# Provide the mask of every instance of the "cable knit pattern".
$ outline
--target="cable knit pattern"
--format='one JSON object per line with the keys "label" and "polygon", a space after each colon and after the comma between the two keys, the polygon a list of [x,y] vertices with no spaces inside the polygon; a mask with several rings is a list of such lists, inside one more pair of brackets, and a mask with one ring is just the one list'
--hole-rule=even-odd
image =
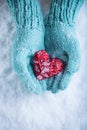
{"label": "cable knit pattern", "polygon": [[12,60],[13,68],[17,74],[23,82],[28,89],[28,90],[33,92],[37,94],[41,93],[41,92],[46,90],[46,85],[45,81],[38,81],[35,76],[33,71],[33,67],[32,62],[33,56],[36,51],[44,49],[44,25],[42,15],[39,4],[37,0],[7,0],[12,13],[13,17],[14,18],[16,23],[17,29],[14,41],[12,52]]}
{"label": "cable knit pattern", "polygon": [[[48,89],[50,90],[50,88],[52,92],[55,93],[59,91],[59,89],[63,90],[67,87],[69,83],[72,78],[73,74],[79,70],[80,64],[80,49],[78,41],[76,36],[75,27],[75,20],[79,10],[82,5],[84,1],[85,0],[52,0],[52,1],[49,14],[47,18],[46,19],[46,24],[45,41],[45,46],[46,50],[50,55],[54,57],[59,58],[65,61],[66,65],[64,71],[64,72],[57,76],[47,80]],[[51,45],[51,49],[50,47]]]}

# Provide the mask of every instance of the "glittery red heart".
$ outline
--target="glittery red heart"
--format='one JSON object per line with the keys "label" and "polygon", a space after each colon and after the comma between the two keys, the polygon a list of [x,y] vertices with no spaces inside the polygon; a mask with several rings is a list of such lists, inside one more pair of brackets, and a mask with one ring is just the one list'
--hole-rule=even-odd
{"label": "glittery red heart", "polygon": [[42,80],[46,78],[49,78],[56,75],[62,71],[64,67],[64,65],[63,61],[59,60],[61,59],[52,58],[50,61],[50,57],[49,54],[44,50],[40,50],[42,51],[37,51],[34,56],[34,62],[33,60],[34,64],[34,69],[36,77],[38,80]]}

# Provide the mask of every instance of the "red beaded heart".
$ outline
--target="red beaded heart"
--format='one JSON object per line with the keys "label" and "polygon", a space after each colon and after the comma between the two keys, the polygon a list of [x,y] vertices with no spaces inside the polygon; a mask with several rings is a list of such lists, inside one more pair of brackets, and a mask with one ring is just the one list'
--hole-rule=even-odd
{"label": "red beaded heart", "polygon": [[34,56],[34,62],[33,60],[34,64],[34,68],[36,77],[38,80],[42,80],[46,78],[49,78],[56,75],[62,71],[63,71],[64,65],[63,61],[59,59],[53,58],[50,60],[50,57],[48,53],[44,50],[39,50],[41,51],[37,51]]}

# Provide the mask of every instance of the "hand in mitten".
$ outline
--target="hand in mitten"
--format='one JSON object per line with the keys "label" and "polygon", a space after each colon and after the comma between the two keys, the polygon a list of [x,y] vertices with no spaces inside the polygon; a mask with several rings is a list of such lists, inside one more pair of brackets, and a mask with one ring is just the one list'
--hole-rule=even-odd
{"label": "hand in mitten", "polygon": [[76,37],[75,27],[75,23],[78,12],[80,8],[83,3],[84,0],[60,0],[62,1],[56,0],[52,0],[50,11],[48,16],[45,21],[46,25],[45,40],[45,47],[47,52],[53,57],[59,58],[63,60],[65,63],[65,67],[64,71],[60,74],[56,76],[51,78],[52,79],[47,79],[48,90],[50,90],[54,93],[58,92],[60,90],[58,89],[64,90],[68,85],[74,73],[78,71],[80,66],[80,50],[78,41]]}
{"label": "hand in mitten", "polygon": [[46,85],[45,81],[38,81],[35,76],[33,70],[32,59],[33,61],[33,56],[36,51],[44,49],[44,27],[43,20],[41,12],[38,1],[36,0],[7,0],[9,6],[13,16],[14,16],[15,22],[16,22],[17,30],[14,43],[13,45],[12,54],[12,61],[14,69],[15,70],[17,74],[30,91],[34,92],[38,94],[41,92],[46,90]]}

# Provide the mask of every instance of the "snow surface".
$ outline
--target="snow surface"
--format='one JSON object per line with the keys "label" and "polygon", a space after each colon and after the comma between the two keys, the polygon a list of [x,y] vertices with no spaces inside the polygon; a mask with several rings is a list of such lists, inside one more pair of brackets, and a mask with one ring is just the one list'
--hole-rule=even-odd
{"label": "snow surface", "polygon": [[[15,32],[15,26],[10,13],[7,6],[6,2],[4,0],[0,0],[0,130],[87,130],[87,77],[87,6],[87,2],[86,0],[79,14],[77,21],[77,33],[81,48],[82,59],[81,66],[81,67],[78,73],[76,73],[72,80],[72,81],[69,86],[66,90],[55,95],[50,92],[47,92],[42,94],[38,96],[30,93],[27,90],[22,84],[18,77],[15,74],[12,69],[11,64],[11,49]],[[47,13],[49,0],[44,0],[40,2],[45,5],[41,8],[46,12],[43,13]],[[43,3],[46,2],[48,3]]]}

